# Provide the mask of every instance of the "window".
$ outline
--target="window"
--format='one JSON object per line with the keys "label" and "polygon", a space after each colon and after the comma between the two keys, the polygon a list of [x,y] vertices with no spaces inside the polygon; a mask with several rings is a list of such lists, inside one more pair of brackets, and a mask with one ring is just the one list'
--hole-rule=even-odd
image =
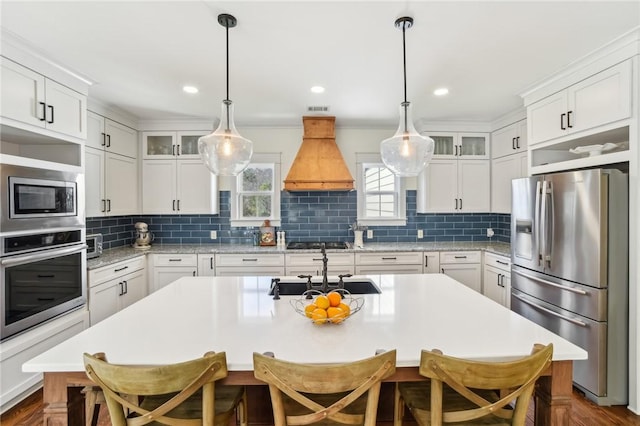
{"label": "window", "polygon": [[280,226],[280,154],[254,154],[252,163],[241,173],[236,177],[235,182],[231,189],[231,226],[259,226],[268,218],[273,226]]}
{"label": "window", "polygon": [[357,154],[358,223],[364,225],[378,225],[401,226],[406,225],[406,205],[404,188],[402,179],[396,176],[381,162],[379,154]]}

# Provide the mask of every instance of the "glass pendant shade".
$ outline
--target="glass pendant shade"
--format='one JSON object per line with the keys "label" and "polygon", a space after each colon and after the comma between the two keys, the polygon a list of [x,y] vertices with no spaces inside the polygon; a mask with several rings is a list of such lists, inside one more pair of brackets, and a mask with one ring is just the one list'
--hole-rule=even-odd
{"label": "glass pendant shade", "polygon": [[222,112],[219,127],[212,133],[198,139],[198,150],[203,161],[209,170],[216,175],[223,176],[236,176],[241,172],[249,165],[253,151],[253,143],[249,140],[241,136],[236,129],[233,118],[233,103],[229,100],[224,100],[222,104]]}
{"label": "glass pendant shade", "polygon": [[391,137],[381,142],[380,149],[382,160],[386,166],[396,175],[404,177],[409,176],[417,176],[432,158],[434,151],[434,140],[419,134],[414,127],[411,115],[411,106],[409,102],[403,102],[400,107],[400,123],[397,132]]}

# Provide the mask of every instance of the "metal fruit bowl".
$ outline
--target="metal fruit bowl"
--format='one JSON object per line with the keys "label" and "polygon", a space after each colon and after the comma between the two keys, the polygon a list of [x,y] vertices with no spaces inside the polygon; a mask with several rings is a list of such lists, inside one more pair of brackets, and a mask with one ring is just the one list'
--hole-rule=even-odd
{"label": "metal fruit bowl", "polygon": [[340,324],[361,310],[364,304],[364,298],[360,297],[353,297],[347,290],[341,289],[333,290],[342,294],[342,302],[349,306],[351,312],[346,317],[340,317],[337,321],[335,318],[317,319],[313,319],[307,316],[305,312],[306,306],[314,302],[315,298],[326,293],[313,289],[304,292],[299,298],[290,299],[290,303],[295,311],[315,324],[322,324],[326,323],[331,324]]}

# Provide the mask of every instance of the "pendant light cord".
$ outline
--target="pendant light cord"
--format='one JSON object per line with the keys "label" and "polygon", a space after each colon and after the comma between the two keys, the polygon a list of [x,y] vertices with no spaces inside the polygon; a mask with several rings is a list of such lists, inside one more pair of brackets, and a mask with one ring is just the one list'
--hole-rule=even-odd
{"label": "pendant light cord", "polygon": [[403,61],[404,83],[404,102],[402,105],[405,110],[404,117],[404,131],[407,132],[408,126],[408,119],[407,110],[408,106],[407,97],[407,85],[406,62],[406,52],[405,31],[406,26],[403,22],[402,29],[403,51]]}
{"label": "pendant light cord", "polygon": [[227,22],[226,29],[226,96],[225,103],[227,104],[226,113],[226,131],[230,131],[229,125],[230,121],[230,111],[229,88],[229,25]]}

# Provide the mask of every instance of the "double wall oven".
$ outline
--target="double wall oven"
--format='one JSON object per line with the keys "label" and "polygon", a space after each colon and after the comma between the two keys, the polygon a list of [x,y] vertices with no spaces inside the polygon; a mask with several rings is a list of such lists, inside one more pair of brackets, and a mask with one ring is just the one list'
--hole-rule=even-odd
{"label": "double wall oven", "polygon": [[0,163],[0,192],[0,339],[4,340],[67,312],[80,308],[86,304],[86,255],[84,209],[79,197],[83,190],[84,181],[81,173],[41,169]]}

